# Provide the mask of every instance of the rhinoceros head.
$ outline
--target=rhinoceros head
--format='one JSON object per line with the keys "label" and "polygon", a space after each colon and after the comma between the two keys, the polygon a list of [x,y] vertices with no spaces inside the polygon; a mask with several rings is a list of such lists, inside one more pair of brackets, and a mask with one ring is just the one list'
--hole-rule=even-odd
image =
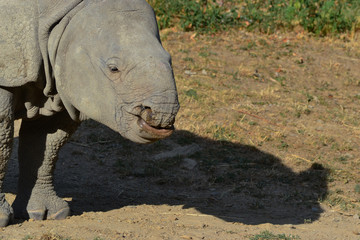
{"label": "rhinoceros head", "polygon": [[65,16],[51,32],[49,43],[49,54],[55,78],[56,88],[66,108],[74,120],[81,119],[83,115],[98,121],[117,131],[126,138],[139,143],[146,143],[166,137],[172,133],[175,119],[179,106],[175,82],[172,69],[170,56],[164,49],[161,44],[155,16],[151,7],[143,0],[97,0],[83,2],[82,6]]}

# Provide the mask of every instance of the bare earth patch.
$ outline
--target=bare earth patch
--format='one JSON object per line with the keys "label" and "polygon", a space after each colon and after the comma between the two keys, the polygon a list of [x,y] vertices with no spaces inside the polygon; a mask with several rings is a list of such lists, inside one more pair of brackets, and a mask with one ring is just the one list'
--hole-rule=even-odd
{"label": "bare earth patch", "polygon": [[[56,188],[60,196],[69,202],[73,215],[64,221],[31,221],[17,220],[10,226],[0,229],[0,239],[74,239],[266,239],[311,239],[360,239],[360,137],[360,45],[358,39],[347,40],[315,39],[302,34],[265,35],[236,31],[210,36],[197,36],[192,33],[183,33],[165,29],[162,33],[164,46],[172,54],[181,107],[176,123],[177,131],[170,138],[151,145],[138,145],[125,140],[111,130],[92,121],[85,122],[62,151],[56,168]],[[15,152],[5,182],[6,197],[12,202],[15,196],[18,171]]]}

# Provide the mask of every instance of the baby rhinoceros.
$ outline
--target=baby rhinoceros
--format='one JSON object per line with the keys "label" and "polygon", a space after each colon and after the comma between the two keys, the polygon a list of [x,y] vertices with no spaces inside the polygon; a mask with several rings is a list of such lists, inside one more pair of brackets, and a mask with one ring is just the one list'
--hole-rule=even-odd
{"label": "baby rhinoceros", "polygon": [[170,55],[162,48],[154,12],[145,0],[0,0],[0,186],[2,185],[7,163],[11,152],[14,120],[22,119],[19,137],[19,179],[17,195],[12,207],[5,201],[4,193],[0,192],[0,227],[6,226],[13,217],[39,219],[63,219],[69,215],[70,210],[68,204],[56,195],[53,185],[53,173],[59,150],[78,126],[81,121],[90,118],[102,123],[134,142],[149,143],[169,136],[173,131],[173,126],[179,106]]}

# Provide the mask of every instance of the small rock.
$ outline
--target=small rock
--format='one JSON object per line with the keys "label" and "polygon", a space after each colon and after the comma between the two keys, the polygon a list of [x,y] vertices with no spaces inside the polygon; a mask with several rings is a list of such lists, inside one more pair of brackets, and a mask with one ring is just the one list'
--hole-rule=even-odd
{"label": "small rock", "polygon": [[319,126],[314,129],[318,131],[323,131],[325,129],[321,126]]}
{"label": "small rock", "polygon": [[187,235],[184,235],[180,237],[183,239],[191,239],[189,240],[194,239],[192,237]]}
{"label": "small rock", "polygon": [[196,75],[196,72],[192,72],[191,70],[185,70],[185,72],[184,73],[188,75]]}
{"label": "small rock", "polygon": [[358,214],[355,214],[353,217],[354,219],[359,220],[360,218]]}
{"label": "small rock", "polygon": [[294,225],[290,224],[288,224],[284,225],[292,229],[296,229],[296,227]]}
{"label": "small rock", "polygon": [[203,75],[207,75],[207,71],[204,69],[203,68],[202,73]]}
{"label": "small rock", "polygon": [[293,137],[297,137],[298,135],[298,134],[291,132],[287,134],[289,135],[287,136]]}
{"label": "small rock", "polygon": [[312,209],[310,209],[314,212],[320,212],[320,209],[316,207],[312,207]]}
{"label": "small rock", "polygon": [[257,69],[256,69],[254,74],[253,75],[254,77],[259,78],[261,77],[261,75]]}
{"label": "small rock", "polygon": [[194,169],[196,167],[197,163],[195,160],[189,158],[185,158],[182,163],[181,166],[183,168],[190,170]]}
{"label": "small rock", "polygon": [[347,153],[343,156],[346,157],[347,159],[351,159],[354,158],[354,155],[350,154],[351,153]]}

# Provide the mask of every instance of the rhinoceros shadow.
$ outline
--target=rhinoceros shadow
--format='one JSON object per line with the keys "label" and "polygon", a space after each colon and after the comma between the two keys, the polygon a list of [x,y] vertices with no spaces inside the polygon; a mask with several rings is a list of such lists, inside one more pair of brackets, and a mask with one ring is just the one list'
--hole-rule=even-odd
{"label": "rhinoceros shadow", "polygon": [[[282,160],[271,154],[261,151],[255,147],[234,143],[220,139],[216,141],[198,136],[188,131],[177,131],[168,139],[149,145],[139,145],[124,139],[109,129],[91,121],[82,126],[69,143],[65,145],[61,152],[55,173],[55,188],[60,196],[68,200],[72,210],[72,215],[79,215],[84,212],[113,210],[128,206],[147,204],[156,205],[183,205],[183,208],[194,208],[204,214],[209,214],[227,221],[248,224],[270,223],[275,224],[300,224],[309,220],[316,221],[323,212],[318,202],[328,194],[327,184],[328,170],[319,164],[314,163],[305,171],[295,172],[283,164]],[[16,193],[17,163],[15,154],[12,159],[5,181],[5,192]]]}

